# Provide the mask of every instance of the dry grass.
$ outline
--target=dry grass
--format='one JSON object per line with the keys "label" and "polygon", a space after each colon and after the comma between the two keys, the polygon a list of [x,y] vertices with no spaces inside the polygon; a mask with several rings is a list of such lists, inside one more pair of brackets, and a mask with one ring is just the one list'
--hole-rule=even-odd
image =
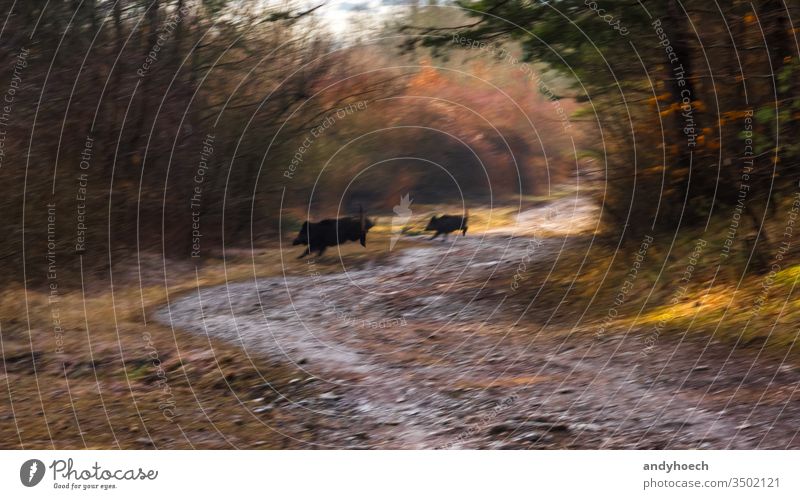
{"label": "dry grass", "polygon": [[[60,283],[56,301],[50,301],[48,288],[6,288],[0,295],[0,345],[4,361],[0,374],[0,440],[3,448],[175,448],[204,447],[278,448],[288,446],[280,427],[313,428],[314,414],[287,405],[252,413],[277,397],[270,385],[293,399],[315,394],[315,383],[290,382],[304,377],[299,368],[244,354],[238,347],[166,327],[148,319],[155,308],[198,287],[277,275],[306,273],[307,261],[296,259],[302,248],[289,246],[248,250],[228,250],[224,257],[209,258],[196,268],[193,262],[164,262],[150,254],[116,264],[113,274],[113,294],[109,277],[86,277],[85,291],[78,282]],[[660,324],[663,334],[680,334],[687,330],[726,341],[761,342],[784,351],[794,344],[800,322],[800,298],[795,288],[800,269],[789,256],[770,282],[763,307],[754,307],[768,275],[748,272],[737,289],[729,267],[709,289],[722,239],[711,237],[684,296],[675,304],[670,303],[695,241],[689,236],[677,242],[662,272],[667,245],[657,238],[631,292],[608,329],[621,332],[630,329],[646,332]],[[556,306],[560,307],[552,324],[567,324],[585,312],[581,323],[588,336],[602,322],[630,267],[638,240],[615,254],[608,244],[594,244],[586,257],[591,232],[575,238],[551,270],[552,261],[535,262],[529,267],[528,286],[508,302],[525,304],[548,274],[546,287],[527,317],[549,317]],[[315,272],[332,272],[385,259],[395,234],[387,216],[370,233],[366,249],[353,243],[330,249],[323,258],[315,258]],[[517,207],[470,209],[471,234],[514,224]],[[458,213],[455,207],[414,206],[414,216],[404,231],[408,235],[420,234],[431,213]],[[397,239],[394,251],[421,243],[416,237]],[[54,319],[63,330],[63,352],[59,354]]]}
{"label": "dry grass", "polygon": [[[1,341],[3,361],[0,397],[0,440],[3,448],[114,448],[261,447],[274,448],[286,446],[279,426],[298,416],[286,408],[255,414],[251,412],[277,396],[268,383],[290,397],[300,397],[314,387],[288,383],[299,375],[299,369],[248,358],[237,347],[147,321],[148,312],[183,293],[193,292],[197,286],[208,286],[252,277],[254,270],[260,275],[275,275],[281,273],[281,251],[274,248],[260,252],[253,259],[238,255],[226,260],[207,260],[195,276],[195,267],[182,262],[167,262],[166,282],[161,262],[151,257],[144,258],[142,273],[148,280],[139,287],[138,272],[131,261],[115,268],[113,294],[108,279],[92,282],[85,293],[75,287],[59,290],[57,301],[50,302],[47,289],[5,289],[0,296],[0,315],[14,319],[2,321]],[[62,329],[63,350],[60,354],[53,321]],[[288,270],[297,270],[302,264],[291,259]],[[333,269],[333,259],[320,265]]]}
{"label": "dry grass", "polygon": [[[69,288],[63,281],[51,302],[49,288],[9,287],[0,292],[0,316],[10,318],[0,322],[0,345],[4,362],[0,372],[0,437],[2,448],[206,448],[279,448],[288,445],[280,427],[289,423],[295,428],[313,422],[314,415],[288,407],[253,413],[277,397],[277,391],[289,398],[302,398],[315,392],[314,383],[289,383],[307,377],[297,366],[286,366],[244,354],[239,347],[174,329],[150,320],[150,313],[171,300],[202,287],[263,277],[307,273],[307,262],[296,258],[303,248],[288,245],[282,249],[275,246],[256,250],[232,249],[197,266],[187,261],[164,261],[150,254],[118,262],[109,276],[85,276],[85,290],[71,279]],[[354,243],[331,249],[321,258],[314,258],[316,272],[338,272],[343,266],[355,266],[385,258],[392,233],[380,226],[370,233],[366,249]],[[395,251],[417,243],[407,237],[396,242]],[[55,333],[56,324],[64,333]]]}
{"label": "dry grass", "polygon": [[[796,253],[787,254],[781,263],[781,270],[773,275],[767,269],[749,268],[744,272],[745,243],[739,240],[732,256],[721,265],[719,256],[724,240],[724,230],[720,229],[701,234],[708,243],[686,281],[682,282],[695,249],[697,239],[687,229],[670,249],[671,235],[657,236],[621,305],[614,305],[632,265],[640,240],[629,241],[616,253],[608,242],[593,246],[586,257],[587,245],[574,244],[572,250],[559,255],[559,263],[549,276],[545,295],[563,295],[555,290],[571,286],[563,306],[563,316],[583,316],[579,329],[589,334],[596,332],[613,307],[617,316],[605,325],[610,334],[621,334],[629,330],[645,335],[657,331],[659,335],[691,335],[711,337],[718,341],[769,348],[796,358],[798,349],[794,347],[800,328],[800,295],[797,288],[800,267]],[[540,274],[530,280],[538,284],[545,279],[543,273],[550,270],[549,265],[536,269]],[[775,248],[765,248],[767,257]],[[585,255],[588,263],[581,267]]]}

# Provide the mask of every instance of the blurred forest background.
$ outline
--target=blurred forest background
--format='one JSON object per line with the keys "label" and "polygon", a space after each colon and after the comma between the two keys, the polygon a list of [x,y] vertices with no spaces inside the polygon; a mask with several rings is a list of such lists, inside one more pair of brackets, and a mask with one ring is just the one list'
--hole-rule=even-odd
{"label": "blurred forest background", "polygon": [[480,39],[513,39],[522,44],[527,59],[543,62],[567,75],[574,91],[566,95],[586,104],[579,112],[601,139],[591,151],[599,159],[606,183],[605,207],[613,219],[628,221],[632,227],[674,229],[681,225],[704,226],[715,213],[728,218],[732,207],[741,207],[742,229],[756,232],[797,189],[800,147],[796,140],[800,118],[800,79],[796,19],[800,9],[798,1],[716,2],[666,0],[655,2],[600,2],[569,0],[558,2],[460,2],[464,7],[473,9],[480,22],[468,29],[467,36]]}
{"label": "blurred forest background", "polygon": [[103,266],[113,255],[151,249],[181,259],[191,254],[193,221],[201,220],[204,249],[274,240],[282,214],[285,228],[293,229],[313,198],[311,219],[347,212],[362,202],[371,213],[388,211],[408,192],[418,203],[459,202],[463,194],[474,203],[516,202],[520,197],[549,194],[556,185],[580,186],[597,194],[610,234],[708,224],[715,215],[729,221],[735,209],[737,238],[777,239],[762,224],[790,199],[798,180],[798,47],[791,19],[799,14],[797,1],[735,1],[713,6],[701,1],[631,2],[513,2],[507,1],[377,2],[381,13],[350,8],[353,19],[344,31],[330,20],[348,6],[338,3],[239,2],[222,0],[48,1],[5,3],[0,48],[5,63],[2,78],[14,92],[3,119],[2,207],[8,228],[0,249],[9,279],[21,280],[22,258],[41,263],[48,253],[48,203],[57,207],[51,225],[62,270],[77,262],[75,249],[85,237],[86,264]]}
{"label": "blurred forest background", "polygon": [[85,237],[85,264],[104,266],[113,256],[151,250],[186,259],[192,251],[193,217],[202,221],[203,249],[242,245],[275,239],[282,208],[286,222],[304,216],[313,189],[314,217],[334,216],[340,199],[364,204],[371,212],[391,210],[403,195],[412,192],[417,203],[460,199],[461,194],[489,203],[523,194],[544,193],[554,184],[568,180],[574,171],[570,138],[559,131],[549,101],[511,68],[482,54],[456,53],[448,60],[434,59],[429,49],[404,49],[398,27],[467,17],[454,8],[442,10],[406,9],[403,17],[382,16],[383,27],[368,31],[362,40],[336,36],[329,23],[319,18],[316,5],[213,1],[121,1],[19,2],[4,9],[8,14],[0,40],[2,56],[8,63],[3,81],[11,81],[20,51],[26,51],[3,145],[2,203],[9,230],[2,243],[3,271],[21,280],[23,231],[27,263],[44,261],[48,248],[48,204],[52,203],[60,270],[74,268],[79,237]]}
{"label": "blurred forest background", "polygon": [[[662,331],[682,340],[690,335],[757,348],[769,344],[795,359],[800,319],[796,220],[800,211],[800,51],[797,28],[800,0],[483,1],[334,0],[0,0],[0,205],[7,229],[0,243],[0,351],[8,396],[0,395],[0,443],[5,446],[162,448],[292,448],[280,431],[268,436],[250,424],[252,408],[275,428],[315,441],[307,412],[263,406],[274,388],[297,400],[320,396],[301,366],[243,354],[241,343],[194,333],[153,318],[169,303],[201,288],[291,274],[300,289],[314,283],[313,271],[338,275],[349,268],[379,269],[374,278],[400,281],[428,273],[423,260],[406,274],[413,252],[390,254],[389,215],[407,194],[418,226],[424,214],[470,208],[470,232],[450,248],[465,255],[474,246],[483,261],[442,257],[442,270],[458,276],[443,294],[466,301],[472,290],[497,299],[526,346],[544,330],[610,351],[604,366],[629,367],[631,356],[614,356],[605,340],[624,333],[632,356]],[[358,213],[359,204],[378,221],[366,248],[348,243],[309,266],[287,242],[304,221]],[[429,370],[434,348],[492,321],[475,306],[477,317],[433,338],[435,320],[375,335],[376,353],[406,343],[426,349],[402,371],[387,370],[391,386],[417,382]],[[503,254],[500,236],[480,239],[493,217],[506,229],[518,222],[546,242],[545,251]],[[756,407],[763,393],[730,375],[726,366],[749,368],[727,350],[697,365],[747,398],[740,407]],[[341,286],[329,291],[357,309],[418,307],[414,285],[395,298],[359,300],[369,294]],[[766,397],[783,404],[796,394],[797,368],[775,361],[789,380]],[[471,335],[451,377],[490,355]],[[508,387],[531,383],[529,370],[552,364],[547,348],[519,364],[527,370]],[[307,307],[323,332],[351,330],[328,319],[315,295]],[[687,354],[673,364],[664,397],[692,367]],[[442,246],[406,236],[397,246],[437,253]],[[477,388],[483,390],[509,361],[500,357]],[[777,406],[770,420],[782,418],[793,433],[799,419]],[[653,380],[630,384],[627,373],[621,386],[636,398]],[[554,205],[570,211],[568,195],[585,211],[542,215]],[[586,410],[593,418],[607,410],[601,393]],[[512,341],[507,359],[529,350]],[[466,416],[479,418],[478,406],[463,404]],[[267,294],[262,312],[279,309]],[[422,294],[444,287],[434,277]],[[642,241],[653,241],[640,264]],[[565,362],[559,379],[576,371]],[[438,316],[452,316],[445,300]]]}

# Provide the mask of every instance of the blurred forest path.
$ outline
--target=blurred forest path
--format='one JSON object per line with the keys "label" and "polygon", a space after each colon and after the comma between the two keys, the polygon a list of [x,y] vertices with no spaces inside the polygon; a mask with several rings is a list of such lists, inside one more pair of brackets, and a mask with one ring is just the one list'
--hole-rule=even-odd
{"label": "blurred forest path", "polygon": [[[799,447],[800,406],[797,402],[797,371],[783,359],[747,348],[735,348],[711,338],[665,335],[647,352],[641,331],[612,327],[603,335],[562,308],[569,288],[544,288],[560,257],[592,243],[593,236],[574,236],[596,224],[599,210],[582,198],[563,199],[519,214],[516,225],[442,241],[414,237],[419,244],[333,274],[318,274],[309,259],[308,275],[285,275],[207,288],[178,299],[155,315],[160,322],[242,346],[249,356],[263,356],[306,373],[291,381],[306,387],[289,398],[276,389],[255,400],[239,400],[255,417],[268,412],[272,421],[290,421],[270,429],[285,434],[284,446],[302,448],[767,448]],[[513,283],[524,283],[530,293],[517,294]],[[334,248],[323,258],[338,259]],[[304,415],[284,420],[281,414]]]}

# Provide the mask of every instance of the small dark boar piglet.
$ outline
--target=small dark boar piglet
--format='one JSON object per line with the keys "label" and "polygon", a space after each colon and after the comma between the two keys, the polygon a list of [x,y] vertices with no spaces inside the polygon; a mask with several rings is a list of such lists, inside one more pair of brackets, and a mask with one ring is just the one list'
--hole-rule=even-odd
{"label": "small dark boar piglet", "polygon": [[434,235],[430,238],[431,240],[444,233],[446,239],[449,233],[460,230],[464,236],[466,234],[468,227],[468,212],[465,212],[464,216],[452,215],[433,216],[429,222],[425,230],[428,231],[435,231]]}

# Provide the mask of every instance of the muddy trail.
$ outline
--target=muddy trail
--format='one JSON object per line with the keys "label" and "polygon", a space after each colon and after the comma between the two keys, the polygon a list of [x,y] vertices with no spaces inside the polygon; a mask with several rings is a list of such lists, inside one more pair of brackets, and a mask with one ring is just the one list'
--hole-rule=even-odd
{"label": "muddy trail", "polygon": [[[255,417],[274,410],[300,413],[301,427],[295,422],[275,429],[286,435],[285,446],[300,448],[714,448],[799,448],[798,368],[769,355],[696,336],[689,341],[664,334],[653,351],[644,356],[641,333],[622,330],[595,337],[596,326],[559,310],[560,295],[547,306],[535,306],[548,296],[546,279],[526,274],[535,266],[543,277],[562,251],[576,251],[570,237],[540,237],[517,227],[437,241],[418,240],[413,247],[390,252],[384,257],[335,274],[319,274],[312,258],[303,274],[267,278],[209,288],[173,301],[157,313],[157,320],[202,335],[220,338],[241,346],[247,355],[293,365],[304,373],[292,382],[306,386],[301,396],[287,396],[276,387],[255,401],[245,401]],[[525,227],[565,226],[591,223],[596,215],[587,204],[563,200],[559,205],[529,210],[518,217]],[[323,258],[338,258],[335,248]]]}

